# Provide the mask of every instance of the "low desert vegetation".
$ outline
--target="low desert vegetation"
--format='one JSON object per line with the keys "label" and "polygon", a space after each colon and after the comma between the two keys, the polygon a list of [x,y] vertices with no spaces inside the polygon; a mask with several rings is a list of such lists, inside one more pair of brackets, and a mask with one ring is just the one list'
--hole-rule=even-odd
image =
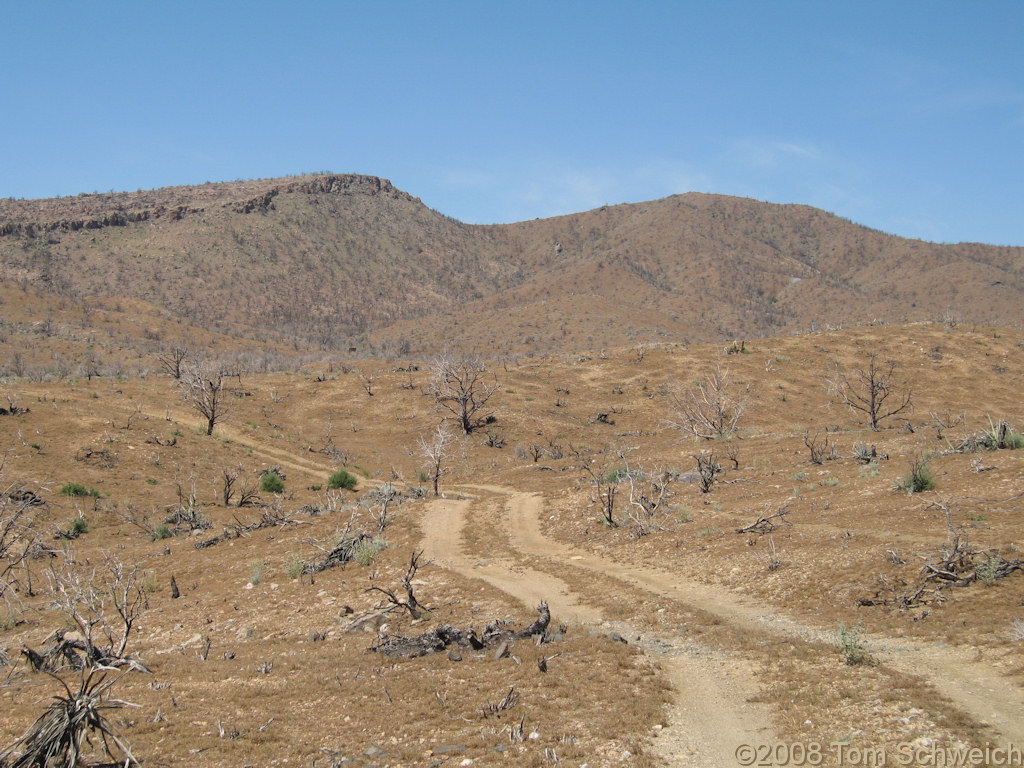
{"label": "low desert vegetation", "polygon": [[836,631],[836,645],[846,664],[852,666],[872,663],[872,658],[867,645],[863,637],[863,627],[859,623],[853,626],[848,626],[840,621]]}
{"label": "low desert vegetation", "polygon": [[339,469],[331,474],[328,479],[327,484],[328,489],[333,490],[343,489],[348,490],[354,490],[358,482],[356,477],[344,469]]}
{"label": "low desert vegetation", "polygon": [[260,483],[260,490],[267,493],[276,494],[280,494],[284,492],[285,487],[284,480],[277,472],[271,471],[261,476]]}
{"label": "low desert vegetation", "polygon": [[63,485],[60,489],[60,493],[67,496],[76,497],[89,497],[98,498],[100,494],[98,490],[94,488],[89,488],[79,483],[70,483]]}
{"label": "low desert vegetation", "polygon": [[[995,358],[1010,371],[1024,370],[1024,334],[924,325],[832,331],[735,345],[654,343],[565,356],[485,359],[451,353],[438,359],[311,362],[277,374],[227,368],[213,424],[181,385],[201,354],[167,347],[153,376],[18,382],[21,436],[8,429],[0,491],[0,746],[4,759],[31,766],[42,744],[60,759],[109,763],[261,764],[284,757],[318,765],[498,760],[518,764],[658,765],[664,727],[686,728],[663,672],[674,658],[743,658],[753,697],[767,706],[766,729],[782,739],[832,739],[856,722],[855,742],[891,744],[929,738],[978,744],[993,736],[967,702],[941,698],[903,663],[917,639],[971,658],[1000,659],[1012,686],[1022,675],[1009,661],[1020,649],[1019,479],[1024,471],[1018,382],[1013,373],[957,378],[948,369],[978,370]],[[940,662],[926,677],[962,681],[976,670]]]}

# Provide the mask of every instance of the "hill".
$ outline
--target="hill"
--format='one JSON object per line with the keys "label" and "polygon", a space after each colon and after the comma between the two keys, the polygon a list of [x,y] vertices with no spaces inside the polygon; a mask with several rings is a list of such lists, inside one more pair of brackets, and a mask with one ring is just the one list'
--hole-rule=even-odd
{"label": "hill", "polygon": [[[100,710],[144,765],[489,765],[727,766],[743,745],[802,745],[821,766],[849,765],[852,750],[878,764],[931,763],[932,748],[1012,747],[1024,741],[1021,484],[1024,470],[1020,401],[1024,332],[924,323],[859,328],[749,341],[742,354],[725,354],[722,343],[611,348],[601,355],[519,357],[491,367],[497,384],[487,405],[495,420],[448,445],[436,498],[427,481],[433,466],[420,449],[445,414],[428,395],[431,370],[370,359],[232,378],[226,416],[210,436],[176,382],[164,375],[9,381],[0,434],[0,748],[12,746],[63,689],[53,677],[32,671],[27,650],[43,653],[72,691],[78,691],[84,631],[68,632],[70,618],[94,619],[92,638],[101,650],[119,646],[150,671],[96,672],[114,687],[96,692]],[[875,352],[896,362],[889,388],[897,401],[912,392],[914,409],[883,420],[876,432],[822,386],[837,361],[855,382]],[[728,435],[703,440],[678,428],[681,399],[716,369],[728,372],[730,401],[743,407]],[[547,628],[503,644],[474,648],[465,634],[519,630],[533,622],[542,599],[552,612]],[[387,653],[408,638],[434,633],[434,652],[411,658]],[[317,570],[336,546],[359,542],[358,556]],[[913,465],[926,469],[932,487],[906,490]],[[345,467],[356,488],[331,490],[328,478]],[[706,489],[698,479],[699,459],[719,466]],[[273,469],[281,481],[261,488],[261,473]],[[420,615],[398,604],[416,593]]]}
{"label": "hill", "polygon": [[25,347],[36,364],[62,339],[80,359],[82,338],[98,339],[91,319],[97,311],[110,313],[111,328],[97,341],[108,356],[120,349],[146,350],[182,337],[234,349],[325,350],[431,351],[448,342],[499,353],[575,350],[654,340],[703,341],[790,333],[817,327],[942,319],[1017,326],[1023,290],[1024,248],[972,244],[940,245],[886,235],[809,207],[693,193],[548,219],[504,225],[468,226],[429,209],[417,199],[376,177],[327,174],[32,201],[0,200],[0,298],[5,302],[4,333],[32,337],[41,322],[49,342]]}

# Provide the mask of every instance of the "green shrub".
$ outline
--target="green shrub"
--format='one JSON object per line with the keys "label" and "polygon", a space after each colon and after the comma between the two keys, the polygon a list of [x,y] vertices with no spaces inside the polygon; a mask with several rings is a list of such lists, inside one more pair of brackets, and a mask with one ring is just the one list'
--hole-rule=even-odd
{"label": "green shrub", "polygon": [[88,521],[83,517],[76,517],[71,520],[66,532],[69,538],[76,538],[80,535],[88,532]]}
{"label": "green shrub", "polygon": [[961,452],[973,452],[979,450],[1016,450],[1024,448],[1024,435],[1015,431],[1008,421],[1002,420],[995,424],[989,417],[989,428],[966,438],[955,449]]}
{"label": "green shrub", "polygon": [[370,541],[365,541],[359,544],[356,549],[353,558],[358,565],[365,566],[371,565],[377,554],[388,547],[385,540],[380,538],[375,538]]}
{"label": "green shrub", "polygon": [[608,471],[604,477],[604,481],[609,484],[616,484],[624,480],[627,476],[627,470],[624,468],[616,468]]}
{"label": "green shrub", "polygon": [[859,623],[849,628],[841,621],[836,630],[836,644],[846,663],[852,666],[872,663],[872,659],[867,646],[861,635],[863,626]]}
{"label": "green shrub", "polygon": [[153,540],[160,540],[170,538],[173,536],[173,531],[167,523],[162,523],[154,529],[151,535]]}
{"label": "green shrub", "polygon": [[877,461],[872,460],[872,461],[864,466],[863,465],[859,471],[859,475],[863,478],[870,478],[877,477],[880,472],[879,465]]}
{"label": "green shrub", "polygon": [[304,568],[304,564],[301,558],[294,552],[290,552],[286,560],[285,571],[288,577],[292,579],[297,579],[303,574]]}
{"label": "green shrub", "polygon": [[1016,450],[1024,448],[1024,436],[1013,429],[1009,422],[1001,421],[996,425],[989,419],[990,428],[982,433],[985,447],[991,450]]}
{"label": "green shrub", "polygon": [[354,490],[357,484],[357,478],[353,475],[344,469],[340,469],[329,476],[327,484],[328,489],[335,490],[339,489]]}
{"label": "green shrub", "polygon": [[85,486],[78,483],[69,483],[61,487],[60,492],[61,494],[73,497],[81,497],[90,496],[94,498],[99,498],[100,494],[98,490],[94,488],[88,490]]}
{"label": "green shrub", "polygon": [[250,583],[257,585],[262,581],[266,567],[265,561],[259,559],[250,561]]}
{"label": "green shrub", "polygon": [[274,472],[268,472],[261,477],[260,484],[261,491],[270,493],[279,494],[283,492],[284,488],[284,482],[280,476]]}
{"label": "green shrub", "polygon": [[912,462],[910,470],[907,475],[900,478],[896,481],[896,487],[910,494],[931,490],[936,487],[936,479],[924,459]]}

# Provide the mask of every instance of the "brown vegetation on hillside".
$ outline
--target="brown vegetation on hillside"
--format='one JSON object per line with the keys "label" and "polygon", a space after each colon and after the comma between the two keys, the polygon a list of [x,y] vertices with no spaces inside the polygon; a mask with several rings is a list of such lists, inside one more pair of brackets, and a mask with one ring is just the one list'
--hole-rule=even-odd
{"label": "brown vegetation on hillside", "polygon": [[348,175],[319,175],[35,201],[0,201],[0,297],[4,302],[2,333],[18,333],[22,308],[37,324],[53,317],[49,332],[77,342],[94,331],[91,314],[131,302],[131,314],[153,319],[118,331],[120,344],[145,350],[197,334],[215,334],[241,349],[269,343],[307,352],[373,348],[383,352],[438,352],[444,339],[478,351],[510,353],[591,350],[637,342],[718,340],[796,332],[818,327],[939,319],[1018,325],[1024,249],[971,244],[939,245],[885,235],[812,208],[693,193],[638,204],[611,206],[568,216],[506,225],[470,226],[441,215],[380,178]]}

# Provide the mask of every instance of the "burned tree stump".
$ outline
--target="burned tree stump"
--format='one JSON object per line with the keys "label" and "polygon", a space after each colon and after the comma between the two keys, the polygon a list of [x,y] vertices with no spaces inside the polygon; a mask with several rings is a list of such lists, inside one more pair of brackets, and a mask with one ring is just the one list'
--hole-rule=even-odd
{"label": "burned tree stump", "polygon": [[539,614],[538,619],[520,630],[509,629],[500,622],[494,622],[486,626],[479,636],[472,627],[464,631],[447,624],[441,625],[429,631],[413,637],[398,636],[384,638],[369,650],[386,655],[413,658],[446,650],[452,645],[479,650],[496,648],[513,641],[544,635],[550,622],[550,611],[546,602],[542,602],[537,608]]}
{"label": "burned tree stump", "polygon": [[324,557],[319,562],[307,563],[303,566],[303,574],[315,574],[327,569],[350,562],[355,559],[358,549],[363,543],[372,541],[372,537],[366,533],[358,533],[345,535],[331,550],[327,551]]}

